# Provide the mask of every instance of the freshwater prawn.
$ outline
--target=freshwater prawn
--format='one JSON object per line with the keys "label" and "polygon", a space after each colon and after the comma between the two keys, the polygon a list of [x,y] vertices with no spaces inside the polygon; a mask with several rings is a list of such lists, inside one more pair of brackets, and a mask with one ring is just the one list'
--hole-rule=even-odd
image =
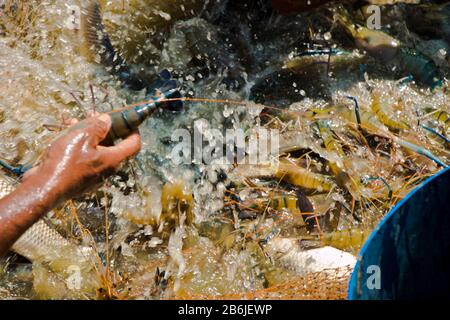
{"label": "freshwater prawn", "polygon": [[378,30],[373,30],[361,25],[351,22],[347,15],[342,11],[334,14],[334,18],[346,31],[354,40],[356,45],[359,49],[363,50],[373,57],[385,63],[393,64],[399,66],[402,71],[408,75],[412,75],[415,80],[432,88],[441,86],[443,82],[439,69],[431,59],[414,49],[409,47],[386,33]]}

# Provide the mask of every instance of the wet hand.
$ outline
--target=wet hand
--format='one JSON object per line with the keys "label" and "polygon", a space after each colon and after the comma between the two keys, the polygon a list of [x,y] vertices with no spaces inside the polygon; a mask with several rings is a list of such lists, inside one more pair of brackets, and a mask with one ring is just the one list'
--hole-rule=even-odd
{"label": "wet hand", "polygon": [[98,183],[115,171],[123,161],[139,152],[141,145],[140,134],[135,132],[114,146],[107,147],[100,144],[106,138],[111,126],[110,115],[102,114],[98,116],[91,117],[72,126],[67,132],[52,143],[44,153],[39,164],[24,175],[24,181],[35,181],[36,185],[44,192],[40,194],[48,194],[51,201],[60,202],[79,195]]}

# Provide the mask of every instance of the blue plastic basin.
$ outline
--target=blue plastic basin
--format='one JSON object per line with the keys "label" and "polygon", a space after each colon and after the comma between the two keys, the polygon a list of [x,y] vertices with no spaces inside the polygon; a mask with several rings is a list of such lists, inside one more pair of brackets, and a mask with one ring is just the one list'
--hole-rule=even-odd
{"label": "blue plastic basin", "polygon": [[380,299],[441,299],[450,298],[450,167],[441,171],[427,180],[411,192],[394,208],[387,215],[372,233],[361,250],[349,284],[348,299],[353,300]]}

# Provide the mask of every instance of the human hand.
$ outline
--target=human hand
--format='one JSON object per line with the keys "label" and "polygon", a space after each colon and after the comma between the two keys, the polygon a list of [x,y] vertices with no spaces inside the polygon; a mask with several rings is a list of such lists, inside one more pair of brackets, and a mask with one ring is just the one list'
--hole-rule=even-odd
{"label": "human hand", "polygon": [[48,201],[58,202],[66,200],[79,195],[98,183],[115,171],[123,161],[139,152],[141,145],[141,140],[138,131],[132,134],[116,145],[108,147],[99,144],[106,138],[111,126],[111,117],[107,114],[100,115],[88,118],[72,126],[67,132],[52,143],[44,153],[38,165],[25,174],[23,182],[34,183],[43,197],[47,197]]}

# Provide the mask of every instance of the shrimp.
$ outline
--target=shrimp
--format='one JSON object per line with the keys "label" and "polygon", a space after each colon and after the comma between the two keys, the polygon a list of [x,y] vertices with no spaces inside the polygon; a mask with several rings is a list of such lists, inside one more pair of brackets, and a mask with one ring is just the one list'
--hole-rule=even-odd
{"label": "shrimp", "polygon": [[[360,200],[360,192],[361,188],[356,181],[356,180],[351,178],[347,172],[343,169],[338,166],[335,162],[329,161],[329,165],[331,170],[336,177],[337,181],[340,186],[345,187],[356,200]],[[339,144],[334,138],[332,133],[327,123],[323,121],[319,121],[315,124],[317,124],[321,136],[324,143],[325,148],[329,151],[335,152],[341,159],[345,159],[345,154],[342,148]]]}
{"label": "shrimp", "polygon": [[373,95],[372,96],[372,101],[371,108],[373,112],[374,112],[378,119],[378,120],[391,129],[396,130],[406,130],[411,129],[409,125],[403,121],[398,121],[389,116],[386,104],[382,103],[379,95],[375,94]]}
{"label": "shrimp", "polygon": [[351,69],[358,70],[360,65],[366,63],[368,57],[356,52],[349,52],[332,48],[328,50],[317,50],[305,52],[296,57],[289,59],[284,62],[283,68],[300,75],[309,76],[321,71],[329,73],[329,72],[336,73],[336,71],[347,70]]}
{"label": "shrimp", "polygon": [[306,116],[313,119],[318,119],[331,118],[333,114],[334,114],[342,118],[346,121],[355,124],[360,124],[362,128],[370,131],[376,133],[387,133],[387,129],[378,119],[376,115],[370,112],[359,110],[359,122],[357,115],[355,111],[342,104],[337,104],[339,105],[331,106],[323,110],[315,109],[311,109],[306,112],[305,115]]}
{"label": "shrimp", "polygon": [[193,220],[193,197],[191,192],[187,186],[181,181],[177,181],[177,182],[165,184],[162,190],[161,198],[162,214],[160,223],[170,223],[168,222],[176,223],[180,220],[179,216],[185,213],[186,217],[186,221],[189,225]]}
{"label": "shrimp", "polygon": [[339,230],[329,233],[321,234],[320,238],[322,245],[335,247],[335,248],[343,250],[355,249],[359,249],[363,245],[365,241],[371,233],[371,229],[350,228],[348,229]]}
{"label": "shrimp", "polygon": [[449,113],[443,110],[435,110],[432,115],[433,119],[444,126],[444,130],[447,131],[448,131],[450,124],[450,117]]}
{"label": "shrimp", "polygon": [[428,150],[391,134],[386,128],[383,124],[378,121],[375,115],[369,112],[359,111],[359,120],[356,113],[345,107],[340,106],[336,108],[342,117],[348,121],[355,123],[359,122],[361,127],[369,130],[379,135],[390,139],[397,143],[403,147],[413,152],[424,156],[430,159],[439,165],[445,168],[446,164],[436,156]]}
{"label": "shrimp", "polygon": [[259,203],[259,207],[262,207],[267,206],[275,210],[283,210],[285,209],[293,213],[301,213],[301,211],[299,207],[299,202],[298,198],[294,195],[278,195],[280,196],[275,196],[270,199],[265,199]]}
{"label": "shrimp", "polygon": [[[316,124],[318,128],[325,147],[328,151],[336,152],[339,157],[342,158],[345,156],[341,146],[338,143],[333,137],[332,133],[328,125],[325,121],[317,121]],[[336,175],[337,175],[342,171],[336,163],[334,162],[329,161],[329,165],[332,172]]]}
{"label": "shrimp", "polygon": [[265,210],[269,208],[277,212],[284,212],[288,213],[289,217],[294,220],[297,226],[306,226],[307,224],[305,220],[308,216],[312,216],[314,212],[313,206],[307,197],[300,193],[294,194],[289,193],[289,194],[283,193],[285,194],[279,194],[272,197],[255,199],[253,203],[252,207],[258,210]]}
{"label": "shrimp", "polygon": [[326,192],[330,191],[336,187],[335,183],[334,183],[329,176],[311,172],[304,168],[298,166],[285,160],[281,160],[278,166],[277,172],[275,173],[275,177],[291,184],[308,189],[315,190],[319,192]]}
{"label": "shrimp", "polygon": [[[127,211],[123,213],[123,217],[127,220],[132,222],[137,225],[163,226],[167,227],[162,230],[163,231],[169,230],[172,227],[180,224],[181,216],[185,215],[186,224],[190,225],[193,221],[193,202],[194,200],[192,194],[181,180],[173,183],[166,183],[163,187],[161,193],[160,198],[155,197],[152,193],[144,189],[142,193],[146,201],[143,205],[143,210],[133,211]],[[159,215],[152,211],[151,209],[159,199],[161,203],[161,211]]]}
{"label": "shrimp", "polygon": [[424,84],[433,88],[442,85],[442,78],[436,65],[432,60],[415,50],[406,46],[396,39],[384,32],[377,30],[373,30],[363,26],[353,23],[345,16],[338,13],[334,17],[354,39],[357,47],[362,50],[365,50],[368,54],[384,63],[392,63],[399,66],[401,70],[413,76],[413,78]]}

